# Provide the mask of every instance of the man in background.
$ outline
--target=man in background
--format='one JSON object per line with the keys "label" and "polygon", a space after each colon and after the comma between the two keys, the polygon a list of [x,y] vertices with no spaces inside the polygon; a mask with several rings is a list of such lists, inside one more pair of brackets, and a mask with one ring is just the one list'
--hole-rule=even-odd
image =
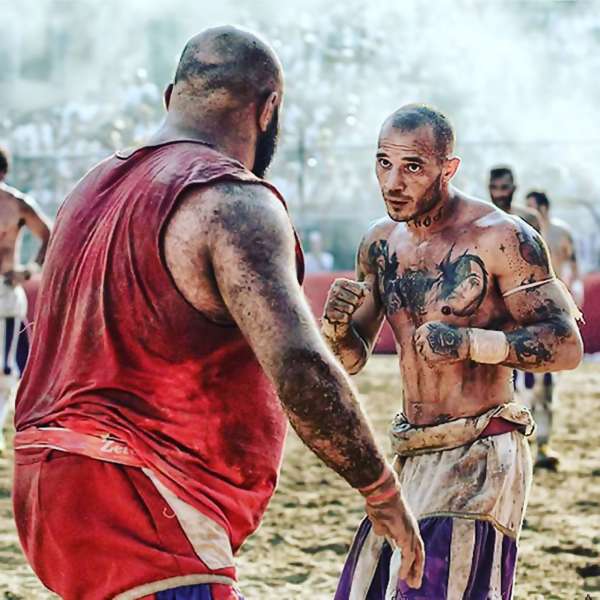
{"label": "man in background", "polygon": [[491,169],[489,177],[489,193],[493,204],[505,212],[522,218],[537,231],[541,234],[541,221],[537,211],[529,207],[520,207],[513,204],[514,194],[517,188],[515,181],[514,173],[511,168],[504,166],[499,166]]}
{"label": "man in background", "polygon": [[[9,156],[7,151],[0,147],[0,354],[1,360],[0,383],[0,455],[5,450],[5,444],[3,430],[20,374],[17,365],[17,345],[23,321],[27,313],[27,299],[22,286],[43,263],[50,234],[50,221],[36,205],[32,198],[9,186],[4,182],[9,170]],[[20,245],[22,233],[25,226],[42,242],[33,264],[25,266],[20,264]]]}
{"label": "man in background", "polygon": [[[565,283],[579,306],[583,305],[583,283],[580,275],[573,235],[568,224],[550,215],[550,201],[545,192],[533,190],[526,195],[527,208],[537,211],[540,217],[542,233],[550,251],[551,260],[557,277]],[[559,466],[559,456],[550,446],[554,413],[558,404],[557,375],[550,373],[536,376],[532,373],[525,373],[525,385],[529,396],[528,400],[537,424],[537,437],[538,449],[535,464],[536,468],[545,468],[556,471]]]}

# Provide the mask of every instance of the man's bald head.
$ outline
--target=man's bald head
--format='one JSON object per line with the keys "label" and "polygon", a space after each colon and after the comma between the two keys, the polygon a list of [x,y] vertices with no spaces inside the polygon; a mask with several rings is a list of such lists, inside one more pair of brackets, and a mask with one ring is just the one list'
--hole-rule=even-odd
{"label": "man's bald head", "polygon": [[182,94],[207,97],[214,96],[220,98],[226,105],[231,102],[242,103],[263,102],[272,92],[281,92],[282,82],[282,72],[281,65],[275,53],[267,43],[252,33],[232,26],[224,26],[206,30],[190,39],[183,50],[174,79],[174,91],[177,95]]}
{"label": "man's bald head", "polygon": [[387,118],[382,127],[381,136],[388,128],[393,128],[403,132],[410,132],[422,127],[427,126],[431,127],[433,133],[435,144],[435,149],[441,159],[449,156],[454,152],[455,136],[454,129],[448,118],[438,110],[424,104],[408,104],[398,109]]}

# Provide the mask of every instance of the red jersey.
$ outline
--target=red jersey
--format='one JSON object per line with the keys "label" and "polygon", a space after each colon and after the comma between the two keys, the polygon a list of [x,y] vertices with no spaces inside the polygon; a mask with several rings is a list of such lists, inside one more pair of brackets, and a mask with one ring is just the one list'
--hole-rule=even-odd
{"label": "red jersey", "polygon": [[[127,156],[116,155],[99,164],[82,179],[60,208],[45,263],[36,312],[31,354],[17,398],[15,423],[19,432],[31,427],[63,427],[80,433],[111,436],[125,443],[169,490],[227,530],[234,552],[258,525],[275,488],[286,430],[286,419],[274,389],[238,327],[217,325],[192,307],[177,290],[166,265],[161,242],[165,225],[182,192],[191,186],[228,180],[268,186],[283,203],[280,193],[236,161],[199,142],[180,141],[142,148]],[[302,253],[298,244],[299,276],[302,280]]]}

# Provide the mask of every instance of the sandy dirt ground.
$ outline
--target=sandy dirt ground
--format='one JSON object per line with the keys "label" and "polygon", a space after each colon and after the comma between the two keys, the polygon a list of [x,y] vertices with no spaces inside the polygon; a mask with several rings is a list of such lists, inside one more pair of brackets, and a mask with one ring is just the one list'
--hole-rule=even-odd
{"label": "sandy dirt ground", "polygon": [[[589,362],[576,371],[563,375],[560,382],[561,402],[558,411],[554,446],[562,455],[562,470],[558,473],[536,473],[527,516],[528,526],[522,537],[515,598],[519,600],[600,600],[600,363]],[[239,557],[240,588],[248,600],[282,599],[313,600],[331,599],[353,532],[362,515],[362,501],[347,485],[323,466],[292,433],[288,441],[280,485],[260,529],[244,547]],[[0,600],[57,598],[42,587],[24,561],[13,524],[10,499],[12,456],[10,452],[0,462]],[[372,420],[378,437],[388,451],[387,426],[400,401],[400,384],[394,357],[376,357],[356,379],[365,408]]]}

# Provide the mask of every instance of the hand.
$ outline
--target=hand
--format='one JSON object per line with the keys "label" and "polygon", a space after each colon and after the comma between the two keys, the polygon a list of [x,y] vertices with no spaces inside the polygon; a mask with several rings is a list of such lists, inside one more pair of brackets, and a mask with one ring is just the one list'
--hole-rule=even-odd
{"label": "hand", "polygon": [[31,278],[31,273],[28,269],[24,268],[20,268],[8,271],[3,274],[4,282],[11,286],[20,285],[27,281]]}
{"label": "hand", "polygon": [[[372,523],[374,534],[385,537],[401,551],[401,560],[399,577],[403,580],[412,588],[418,589],[421,587],[425,558],[424,544],[420,535],[417,522],[405,503],[396,478],[392,477],[383,484],[366,496],[366,513]],[[377,496],[384,498],[384,500],[376,501]],[[371,495],[373,501],[368,500]]]}
{"label": "hand", "polygon": [[328,295],[322,319],[322,331],[325,337],[336,340],[345,336],[350,326],[352,316],[357,309],[362,305],[366,296],[370,291],[370,286],[366,283],[341,278],[335,280],[330,289]]}
{"label": "hand", "polygon": [[469,358],[469,338],[466,328],[457,327],[440,321],[430,321],[420,326],[416,331],[414,335],[414,341],[417,350],[424,360],[431,366],[439,364],[448,364],[466,360]]}

